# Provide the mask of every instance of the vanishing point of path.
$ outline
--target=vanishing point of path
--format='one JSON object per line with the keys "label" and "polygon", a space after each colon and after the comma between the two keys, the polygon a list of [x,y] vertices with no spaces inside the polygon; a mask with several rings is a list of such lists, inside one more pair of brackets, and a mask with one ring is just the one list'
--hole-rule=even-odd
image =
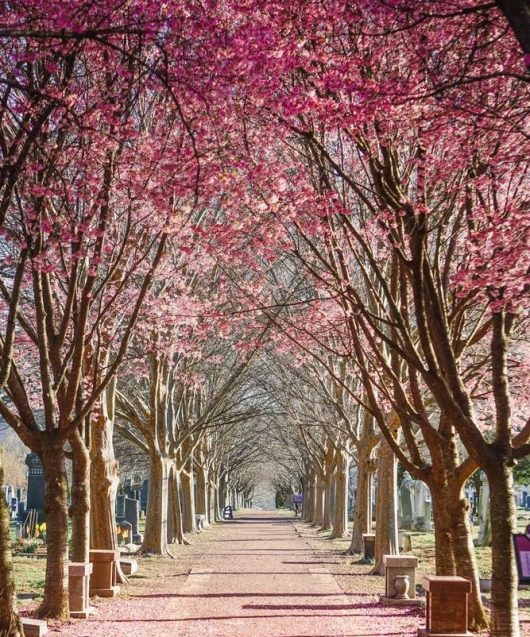
{"label": "vanishing point of path", "polygon": [[219,636],[266,637],[366,637],[375,635],[408,636],[415,635],[418,618],[402,610],[380,606],[372,593],[362,592],[346,595],[326,568],[327,562],[317,555],[297,532],[292,519],[276,512],[246,512],[235,520],[215,527],[205,533],[198,546],[186,547],[193,560],[187,577],[166,577],[151,587],[146,583],[125,588],[125,598],[100,602],[98,615],[90,620],[68,625],[56,630],[63,637],[131,637],[164,636],[214,637]]}

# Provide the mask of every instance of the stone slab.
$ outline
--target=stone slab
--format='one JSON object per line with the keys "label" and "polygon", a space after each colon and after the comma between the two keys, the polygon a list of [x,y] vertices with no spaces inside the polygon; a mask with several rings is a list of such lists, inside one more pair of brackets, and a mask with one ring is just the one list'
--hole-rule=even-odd
{"label": "stone slab", "polygon": [[410,606],[425,607],[425,600],[417,598],[400,599],[396,598],[386,597],[381,595],[379,599],[383,605],[402,606]]}
{"label": "stone slab", "polygon": [[87,619],[96,616],[98,612],[97,608],[92,606],[88,606],[85,610],[81,611],[70,611],[70,617],[77,619]]}
{"label": "stone slab", "polygon": [[89,552],[90,558],[90,562],[109,562],[116,561],[119,557],[119,552],[114,550],[92,549]]}
{"label": "stone slab", "polygon": [[43,637],[48,634],[48,629],[46,620],[41,620],[26,618],[21,618],[21,622],[24,630],[25,637]]}
{"label": "stone slab", "polygon": [[70,577],[81,577],[89,575],[92,573],[93,565],[92,563],[72,562],[68,564],[68,571]]}
{"label": "stone slab", "polygon": [[464,578],[456,576],[427,576],[423,578],[423,586],[427,591],[434,592],[445,590],[464,592],[471,593],[471,582]]}
{"label": "stone slab", "polygon": [[138,562],[134,559],[120,558],[120,566],[123,573],[128,576],[133,575],[138,571]]}
{"label": "stone slab", "polygon": [[418,563],[418,557],[410,555],[405,556],[401,555],[383,555],[383,563],[385,567],[402,568],[413,568],[417,567]]}
{"label": "stone slab", "polygon": [[417,633],[417,637],[474,637],[473,633],[468,632],[470,631],[455,633],[449,633],[445,632],[441,633],[437,632],[433,632],[427,629],[423,628],[419,628]]}
{"label": "stone slab", "polygon": [[90,597],[96,596],[103,597],[113,597],[117,595],[120,591],[120,586],[114,585],[109,588],[101,589],[90,589]]}

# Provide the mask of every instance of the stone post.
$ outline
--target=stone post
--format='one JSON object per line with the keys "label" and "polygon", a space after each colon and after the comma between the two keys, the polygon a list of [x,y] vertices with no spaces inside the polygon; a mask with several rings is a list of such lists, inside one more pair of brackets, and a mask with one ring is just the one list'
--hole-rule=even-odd
{"label": "stone post", "polygon": [[423,585],[426,591],[426,628],[418,629],[417,637],[470,637],[471,633],[468,632],[468,599],[472,586],[470,581],[461,577],[453,576],[429,576],[423,579]]}
{"label": "stone post", "polygon": [[92,563],[73,562],[69,564],[69,602],[70,616],[75,618],[87,619],[90,613],[89,604],[89,595],[90,577],[93,567]]}

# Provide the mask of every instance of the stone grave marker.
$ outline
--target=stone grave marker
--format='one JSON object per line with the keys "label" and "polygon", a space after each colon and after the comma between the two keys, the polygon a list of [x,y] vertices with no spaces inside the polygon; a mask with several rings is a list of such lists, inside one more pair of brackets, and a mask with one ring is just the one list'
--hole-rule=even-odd
{"label": "stone grave marker", "polygon": [[36,453],[31,453],[26,456],[25,462],[28,467],[28,481],[27,494],[26,511],[34,510],[37,514],[38,523],[44,522],[44,508],[45,482],[41,460]]}
{"label": "stone grave marker", "polygon": [[404,478],[399,489],[399,496],[398,500],[399,510],[399,526],[403,529],[410,530],[412,527],[414,511],[414,481],[408,472],[404,472]]}
{"label": "stone grave marker", "polygon": [[489,546],[491,543],[491,533],[489,485],[485,474],[481,471],[480,475],[482,482],[482,486],[480,487],[478,511],[480,527],[478,533],[478,537],[476,542],[478,546]]}
{"label": "stone grave marker", "polygon": [[140,508],[144,513],[147,511],[148,493],[148,479],[145,479],[142,484],[141,491],[140,504]]}
{"label": "stone grave marker", "polygon": [[413,528],[420,531],[432,529],[432,500],[430,491],[427,485],[421,480],[414,481],[414,513]]}
{"label": "stone grave marker", "polygon": [[125,498],[124,505],[124,518],[131,526],[131,532],[132,536],[131,539],[133,543],[142,543],[143,539],[139,532],[140,503],[138,499]]}
{"label": "stone grave marker", "polygon": [[119,494],[116,498],[116,516],[117,520],[119,520],[124,519],[125,515],[125,500],[126,496],[123,494]]}

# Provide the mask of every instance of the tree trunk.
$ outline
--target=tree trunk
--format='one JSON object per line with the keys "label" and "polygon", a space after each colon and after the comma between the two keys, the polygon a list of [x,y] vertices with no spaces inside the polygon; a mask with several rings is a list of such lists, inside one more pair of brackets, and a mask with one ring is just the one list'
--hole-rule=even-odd
{"label": "tree trunk", "polygon": [[[119,477],[118,473],[119,465],[115,458],[113,441],[114,423],[113,417],[106,415],[106,409],[102,409],[95,421],[91,423],[90,478],[90,549],[117,550],[118,546],[116,519],[116,499],[119,482]],[[117,583],[126,583],[127,579],[117,563]]]}
{"label": "tree trunk", "polygon": [[182,522],[182,515],[180,499],[180,481],[179,472],[173,467],[170,473],[168,488],[168,543],[173,544],[190,544],[185,540]]}
{"label": "tree trunk", "polygon": [[90,463],[89,452],[79,431],[75,433],[71,440],[71,444],[73,456],[72,469],[72,490],[71,495],[72,503],[69,511],[72,522],[72,553],[71,558],[73,562],[89,562],[90,535]]}
{"label": "tree trunk", "polygon": [[353,521],[352,538],[347,554],[363,553],[363,534],[371,532],[371,480],[372,464],[370,460],[366,458],[358,463],[357,486],[355,498],[355,504]]}
{"label": "tree trunk", "polygon": [[197,514],[201,514],[205,516],[205,520],[203,522],[203,526],[205,527],[209,526],[208,517],[208,476],[206,471],[202,465],[198,465],[196,470],[197,476],[196,488],[197,490]]}
{"label": "tree trunk", "polygon": [[322,527],[324,519],[325,493],[325,486],[321,474],[317,474],[316,479],[316,484],[315,489],[316,493],[315,504],[315,510],[314,515],[313,524],[317,526]]}
{"label": "tree trunk", "polygon": [[208,487],[208,520],[210,524],[214,524],[217,520],[216,510],[217,496],[217,489],[210,479]]}
{"label": "tree trunk", "polygon": [[348,513],[347,509],[348,497],[349,457],[346,451],[342,450],[338,455],[335,477],[335,491],[333,527],[332,538],[343,538],[348,536]]}
{"label": "tree trunk", "polygon": [[323,501],[322,530],[330,530],[331,526],[333,502],[333,478],[331,474],[332,469],[328,469],[329,473],[326,474],[323,482]]}
{"label": "tree trunk", "polygon": [[520,632],[518,613],[518,602],[517,597],[518,579],[512,535],[515,531],[516,516],[514,495],[512,470],[499,459],[499,463],[492,468],[484,468],[490,485],[491,524],[492,530],[492,592],[491,637],[520,637]]}
{"label": "tree trunk", "polygon": [[184,533],[196,532],[195,513],[194,480],[191,467],[186,471],[182,471],[181,476],[181,482],[183,497],[183,527]]}
{"label": "tree trunk", "polygon": [[303,507],[303,517],[305,521],[311,524],[315,521],[316,499],[316,475],[312,470],[307,477],[305,489]]}
{"label": "tree trunk", "polygon": [[443,576],[453,576],[457,574],[453,543],[453,523],[451,519],[451,514],[447,505],[447,498],[450,497],[445,488],[440,488],[435,482],[428,486],[430,486],[432,500],[435,542],[435,556],[436,574]]}
{"label": "tree trunk", "polygon": [[218,484],[217,491],[218,500],[216,508],[216,515],[218,516],[218,520],[222,520],[222,510],[226,504],[226,483],[223,476],[223,478],[219,480]]}
{"label": "tree trunk", "polygon": [[65,457],[62,438],[53,432],[48,432],[43,438],[42,454],[41,458],[45,481],[45,512],[47,533],[46,537],[47,553],[44,598],[38,610],[38,616],[59,619],[67,619],[69,614],[68,573],[68,514],[67,505],[68,487]]}
{"label": "tree trunk", "polygon": [[311,496],[310,481],[311,479],[309,475],[307,475],[302,489],[302,496],[303,500],[301,516],[303,520],[308,521],[310,517],[310,504]]}
{"label": "tree trunk", "polygon": [[394,453],[383,436],[379,445],[378,454],[377,477],[376,522],[375,553],[375,565],[371,574],[384,575],[385,571],[383,560],[383,555],[399,555],[398,536],[397,493],[397,468]]}
{"label": "tree trunk", "polygon": [[165,555],[170,555],[167,541],[168,535],[168,486],[170,467],[170,461],[153,450],[151,457],[148,490],[148,502],[144,540],[141,549],[143,553]]}
{"label": "tree trunk", "polygon": [[117,491],[119,482],[118,471],[118,463],[115,458],[114,453],[113,436],[114,424],[112,419],[100,414],[95,422],[91,426],[91,442],[90,461],[91,465],[90,478],[90,542],[91,548],[97,549],[116,550],[118,546],[115,516]]}
{"label": "tree trunk", "polygon": [[482,603],[480,592],[479,574],[473,542],[471,527],[469,520],[469,504],[465,498],[464,491],[464,485],[458,485],[447,495],[446,502],[449,508],[449,516],[452,521],[453,548],[456,565],[456,573],[472,582],[472,591],[469,597],[469,630],[474,631],[479,631],[487,628],[489,622]]}
{"label": "tree trunk", "polygon": [[[0,492],[0,635],[3,637],[19,637],[23,634],[20,620],[16,611],[16,599],[12,560],[10,548],[10,521],[9,508],[2,494]],[[0,490],[3,485],[3,473],[1,449],[0,452]]]}

